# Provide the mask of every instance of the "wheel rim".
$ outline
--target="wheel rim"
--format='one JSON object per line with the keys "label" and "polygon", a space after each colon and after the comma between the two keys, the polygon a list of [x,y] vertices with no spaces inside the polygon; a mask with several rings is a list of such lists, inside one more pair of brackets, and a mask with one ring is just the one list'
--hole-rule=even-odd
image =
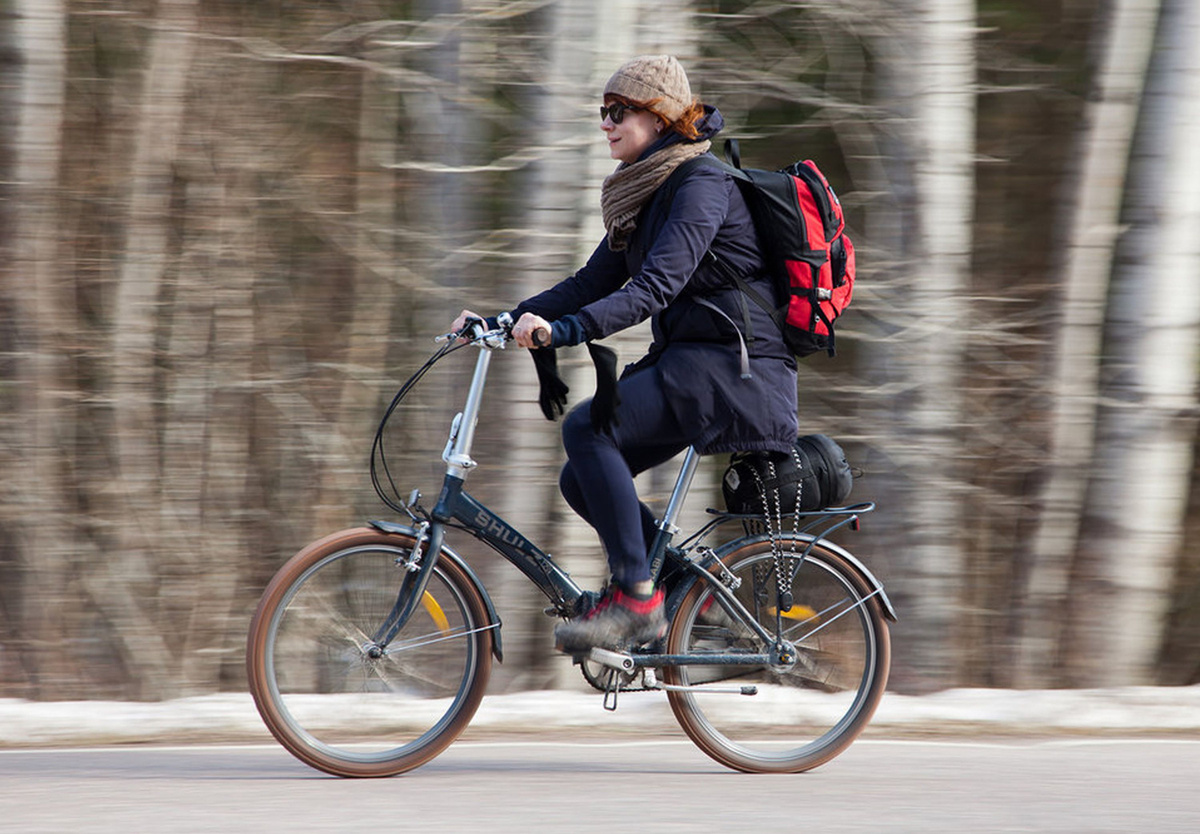
{"label": "wheel rim", "polygon": [[[734,768],[759,771],[793,771],[807,769],[831,758],[851,742],[871,715],[881,693],[886,670],[886,639],[873,605],[863,602],[864,591],[823,558],[812,555],[800,562],[785,556],[785,575],[796,572],[792,585],[795,602],[783,618],[785,639],[795,647],[796,659],[773,667],[677,667],[669,672],[671,682],[701,687],[697,691],[671,692],[672,706],[688,734],[708,755]],[[733,622],[715,603],[712,590],[706,586],[691,593],[670,633],[671,653],[769,650],[745,626]],[[735,595],[773,633],[776,617],[768,601],[775,599],[774,557],[769,551],[731,560],[731,570],[742,582]],[[705,687],[729,689],[730,685],[758,687],[753,697],[703,691]]]}
{"label": "wheel rim", "polygon": [[263,650],[264,678],[268,696],[288,737],[280,739],[324,759],[366,765],[391,762],[419,752],[444,733],[467,702],[478,659],[478,625],[463,594],[437,565],[426,593],[412,618],[390,643],[382,657],[371,657],[368,649],[375,631],[391,609],[404,569],[397,563],[409,554],[404,548],[374,545],[343,549],[316,562],[300,575],[280,601],[271,617]]}

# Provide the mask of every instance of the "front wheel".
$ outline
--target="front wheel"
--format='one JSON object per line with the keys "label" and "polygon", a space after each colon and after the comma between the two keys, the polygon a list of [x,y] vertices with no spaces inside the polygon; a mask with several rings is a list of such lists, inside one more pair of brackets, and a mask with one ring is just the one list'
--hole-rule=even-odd
{"label": "front wheel", "polygon": [[[750,665],[691,664],[664,668],[666,682],[690,688],[667,692],[672,710],[686,733],[708,756],[729,767],[748,772],[800,772],[816,767],[842,752],[866,726],[884,693],[890,664],[890,639],[881,604],[863,578],[834,552],[815,545],[803,559],[793,552],[773,553],[769,542],[759,540],[735,549],[721,559],[728,571],[722,577],[746,610],[762,625],[776,646],[766,643],[719,600],[709,582],[699,581],[683,596],[667,637],[669,654],[775,654],[775,663]],[[790,594],[790,607],[778,605],[780,591]],[[728,694],[742,686],[756,695]],[[777,582],[777,567],[785,580]]]}
{"label": "front wheel", "polygon": [[451,559],[439,558],[419,605],[402,629],[383,645],[379,645],[381,630],[397,603],[414,540],[409,536],[364,528],[339,532],[306,547],[281,568],[263,594],[248,636],[247,666],[250,689],[263,720],[279,742],[301,761],[326,772],[347,777],[396,775],[425,763],[446,748],[468,724],[482,698],[490,675],[492,640],[487,609],[476,587]]}

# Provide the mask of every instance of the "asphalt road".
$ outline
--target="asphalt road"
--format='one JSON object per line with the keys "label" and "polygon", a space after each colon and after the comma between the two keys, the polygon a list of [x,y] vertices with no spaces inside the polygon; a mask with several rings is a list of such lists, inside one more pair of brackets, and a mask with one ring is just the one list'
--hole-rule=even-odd
{"label": "asphalt road", "polygon": [[348,831],[505,832],[788,832],[1122,832],[1195,832],[1200,830],[1200,739],[909,740],[861,739],[841,757],[808,774],[789,776],[742,775],[723,769],[678,736],[642,741],[619,737],[578,742],[542,740],[459,741],[438,759],[410,774],[383,780],[342,780],[312,771],[273,745],[172,747],[146,746],[82,749],[0,751],[0,832],[344,832]]}

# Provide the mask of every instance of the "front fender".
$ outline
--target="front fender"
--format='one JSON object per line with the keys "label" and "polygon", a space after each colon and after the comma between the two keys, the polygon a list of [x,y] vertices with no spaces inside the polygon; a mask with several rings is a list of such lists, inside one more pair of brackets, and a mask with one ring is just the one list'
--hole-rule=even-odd
{"label": "front fender", "polygon": [[[439,559],[444,558],[450,560],[465,574],[484,603],[489,621],[487,625],[496,626],[492,631],[493,639],[493,653],[497,661],[503,662],[503,653],[501,641],[501,622],[489,594],[476,574],[467,562],[449,546],[443,544],[440,551]],[[372,520],[367,523],[372,528],[389,535],[402,535],[416,538],[418,532],[410,526],[381,520]]]}

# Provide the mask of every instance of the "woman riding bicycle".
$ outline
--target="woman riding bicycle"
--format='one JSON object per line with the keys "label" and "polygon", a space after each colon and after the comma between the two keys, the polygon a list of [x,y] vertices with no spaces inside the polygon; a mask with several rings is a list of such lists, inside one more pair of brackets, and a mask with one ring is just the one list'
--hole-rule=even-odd
{"label": "woman riding bicycle", "polygon": [[[612,576],[610,591],[592,610],[555,628],[556,647],[575,654],[596,647],[617,649],[652,641],[666,633],[662,590],[655,590],[646,554],[655,534],[653,513],[638,499],[633,478],[693,445],[702,455],[751,449],[788,454],[797,436],[796,365],[778,327],[756,303],[749,303],[729,275],[739,275],[762,296],[783,304],[765,270],[750,212],[733,177],[715,165],[692,165],[666,189],[662,186],[679,166],[710,151],[710,139],[724,126],[720,112],[693,99],[687,76],[675,57],[642,55],[621,66],[604,86],[601,126],[618,167],[604,182],[600,201],[607,235],[578,273],[515,306],[512,336],[519,346],[533,349],[566,347],[603,338],[651,318],[653,341],[646,356],[625,368],[617,385],[618,400],[611,414],[600,414],[586,401],[566,415],[562,431],[567,460],[560,477],[561,490],[571,508],[595,528],[605,549]],[[475,314],[464,310],[452,327],[458,333]]]}

